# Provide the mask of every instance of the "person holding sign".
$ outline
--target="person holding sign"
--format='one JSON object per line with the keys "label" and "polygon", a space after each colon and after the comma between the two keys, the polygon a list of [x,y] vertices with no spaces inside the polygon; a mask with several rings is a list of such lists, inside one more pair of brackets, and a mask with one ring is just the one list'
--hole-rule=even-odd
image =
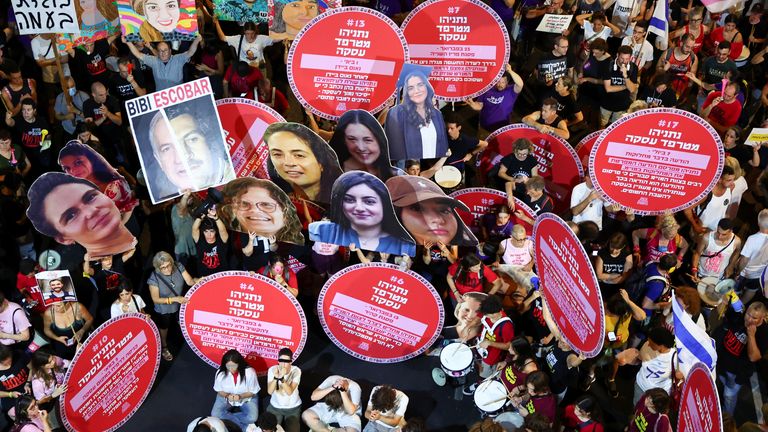
{"label": "person holding sign", "polygon": [[66,301],[68,302],[58,302],[49,307],[47,313],[43,314],[44,333],[50,339],[54,350],[54,354],[62,358],[70,360],[74,358],[78,347],[85,341],[87,335],[93,324],[93,318],[85,306],[78,302]]}
{"label": "person holding sign", "polygon": [[360,171],[353,171],[343,174],[334,184],[331,200],[330,222],[313,222],[310,226],[310,240],[346,246],[353,243],[361,249],[399,255],[405,254],[415,256],[415,244],[409,235],[398,222],[386,186],[376,177]]}
{"label": "person holding sign", "polygon": [[28,193],[30,205],[27,211],[27,216],[38,231],[42,234],[53,238],[61,244],[69,244],[78,243],[84,247],[92,258],[96,259],[104,256],[118,254],[132,249],[137,241],[123,223],[119,209],[111,199],[99,191],[93,183],[64,174],[51,172],[42,176],[32,184]]}
{"label": "person holding sign", "polygon": [[184,66],[194,55],[202,38],[199,34],[194,40],[188,50],[183,53],[172,55],[171,46],[168,42],[161,42],[156,45],[157,56],[148,55],[141,52],[134,46],[134,43],[128,43],[123,35],[123,43],[127,45],[134,57],[152,69],[156,90],[164,90],[183,83],[183,70]]}
{"label": "person holding sign", "polygon": [[139,35],[143,40],[148,42],[166,40],[173,40],[173,37],[166,37],[167,34],[175,32],[180,18],[180,0],[131,0],[131,6],[138,14],[143,15],[145,19],[139,30]]}
{"label": "person holding sign", "polygon": [[245,431],[251,423],[255,423],[258,417],[258,393],[260,389],[256,372],[236,349],[231,349],[223,355],[221,364],[216,373],[213,387],[217,395],[210,415],[221,419],[233,421]]}
{"label": "person holding sign", "polygon": [[390,159],[394,160],[419,159],[434,159],[446,155],[448,148],[448,140],[446,127],[441,112],[433,105],[434,91],[426,76],[421,71],[415,70],[406,75],[403,81],[403,103],[383,112],[385,120],[383,125],[390,145]]}
{"label": "person holding sign", "polygon": [[295,197],[323,203],[329,202],[334,181],[340,176],[342,172],[336,155],[325,141],[305,126],[294,123],[276,123],[269,126],[264,133],[263,139],[268,145],[270,157],[267,164],[270,176],[278,185],[283,184]]}

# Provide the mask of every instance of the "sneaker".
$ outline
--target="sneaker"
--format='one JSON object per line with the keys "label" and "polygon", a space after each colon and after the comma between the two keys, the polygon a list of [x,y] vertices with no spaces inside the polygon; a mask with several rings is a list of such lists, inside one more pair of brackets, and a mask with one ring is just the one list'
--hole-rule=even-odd
{"label": "sneaker", "polygon": [[612,398],[618,398],[619,393],[618,392],[615,380],[611,379],[609,380],[608,381],[608,389],[610,394]]}
{"label": "sneaker", "polygon": [[462,393],[467,396],[472,396],[477,388],[478,384],[474,383],[472,384],[463,388]]}
{"label": "sneaker", "polygon": [[588,391],[594,383],[596,379],[595,375],[589,375],[582,383],[580,387],[582,391]]}

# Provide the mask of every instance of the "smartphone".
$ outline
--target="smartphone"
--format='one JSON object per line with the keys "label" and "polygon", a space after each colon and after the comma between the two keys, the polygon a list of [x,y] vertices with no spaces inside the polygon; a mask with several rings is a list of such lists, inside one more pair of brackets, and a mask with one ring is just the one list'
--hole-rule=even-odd
{"label": "smartphone", "polygon": [[66,344],[66,346],[70,346],[74,345],[75,341],[74,338],[68,338]]}
{"label": "smartphone", "polygon": [[612,332],[608,332],[608,338],[610,342],[613,342],[617,340],[615,333],[611,331]]}

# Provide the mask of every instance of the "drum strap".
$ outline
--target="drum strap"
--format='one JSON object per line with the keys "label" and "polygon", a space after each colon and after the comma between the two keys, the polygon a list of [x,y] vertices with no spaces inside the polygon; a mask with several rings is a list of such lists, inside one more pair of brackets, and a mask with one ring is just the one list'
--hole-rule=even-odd
{"label": "drum strap", "polygon": [[505,316],[500,319],[493,324],[493,326],[488,325],[485,320],[480,320],[484,328],[481,335],[481,340],[485,340],[485,336],[489,333],[493,334],[496,328],[505,322],[509,321],[511,324],[511,319]]}
{"label": "drum strap", "polygon": [[700,256],[708,258],[714,257],[719,255],[729,247],[734,241],[736,237],[736,235],[734,234],[728,244],[724,247],[714,254],[711,255],[703,254]]}

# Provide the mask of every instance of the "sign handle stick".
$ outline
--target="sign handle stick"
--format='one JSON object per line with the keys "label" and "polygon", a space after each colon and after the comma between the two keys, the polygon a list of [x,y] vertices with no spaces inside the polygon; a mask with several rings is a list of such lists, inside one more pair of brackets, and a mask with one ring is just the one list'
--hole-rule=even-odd
{"label": "sign handle stick", "polygon": [[62,66],[58,49],[58,34],[54,34],[52,39],[51,44],[53,51],[57,70],[59,78],[59,82],[66,101],[68,105],[72,105],[72,99],[69,94]]}

